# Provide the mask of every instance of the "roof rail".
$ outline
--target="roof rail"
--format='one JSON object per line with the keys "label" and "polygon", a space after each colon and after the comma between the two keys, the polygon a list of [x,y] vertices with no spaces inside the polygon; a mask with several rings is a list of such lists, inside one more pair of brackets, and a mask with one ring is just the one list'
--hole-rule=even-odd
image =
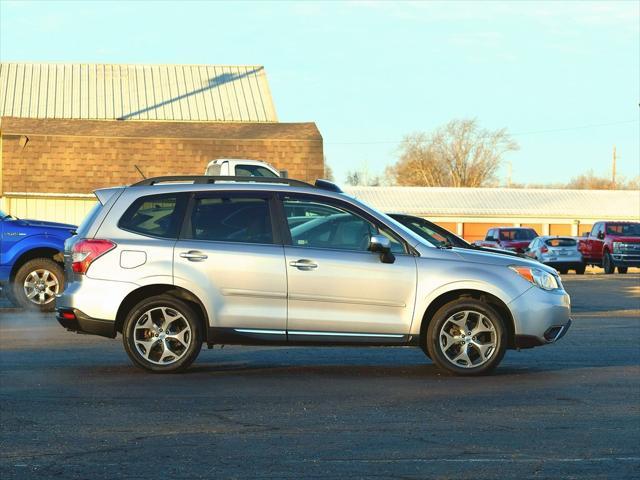
{"label": "roof rail", "polygon": [[148,178],[133,184],[129,186],[152,186],[160,183],[179,182],[187,182],[191,181],[195,184],[214,184],[218,182],[258,183],[277,184],[284,184],[293,186],[314,187],[310,184],[299,180],[287,178],[273,177],[234,176],[212,176],[190,175],[180,175],[178,176],[165,176]]}

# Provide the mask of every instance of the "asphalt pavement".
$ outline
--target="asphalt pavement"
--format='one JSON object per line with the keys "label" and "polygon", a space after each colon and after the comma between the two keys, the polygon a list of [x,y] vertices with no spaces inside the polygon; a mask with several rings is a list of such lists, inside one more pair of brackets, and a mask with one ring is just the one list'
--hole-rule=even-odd
{"label": "asphalt pavement", "polygon": [[494,375],[480,378],[455,378],[439,372],[418,348],[281,348],[230,346],[203,351],[191,370],[181,375],[152,375],[132,367],[119,341],[75,334],[60,328],[52,315],[38,316],[0,307],[0,478],[164,479],[201,478],[337,478],[469,479],[496,478],[640,478],[640,274],[564,276],[564,283],[572,298],[575,316],[573,327],[558,344],[525,351],[509,351]]}

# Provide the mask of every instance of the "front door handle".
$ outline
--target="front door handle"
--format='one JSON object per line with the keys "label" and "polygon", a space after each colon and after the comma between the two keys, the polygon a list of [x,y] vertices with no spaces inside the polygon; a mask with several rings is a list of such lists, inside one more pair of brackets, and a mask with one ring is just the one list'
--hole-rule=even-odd
{"label": "front door handle", "polygon": [[197,262],[202,261],[208,258],[208,256],[199,251],[191,250],[189,251],[180,253],[180,257],[186,259],[190,261],[195,261]]}
{"label": "front door handle", "polygon": [[299,269],[300,270],[312,270],[317,268],[318,266],[319,265],[311,260],[305,259],[300,259],[296,261],[292,261],[288,264],[291,266]]}

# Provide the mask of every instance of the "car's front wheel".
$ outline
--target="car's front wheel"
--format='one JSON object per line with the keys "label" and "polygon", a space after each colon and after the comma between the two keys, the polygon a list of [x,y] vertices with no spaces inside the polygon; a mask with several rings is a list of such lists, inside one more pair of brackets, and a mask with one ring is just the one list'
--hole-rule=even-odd
{"label": "car's front wheel", "polygon": [[461,298],[448,303],[439,309],[435,314],[428,327],[425,342],[431,358],[439,367],[455,374],[468,376],[486,374],[495,368],[503,358],[507,345],[506,330],[503,319],[492,307],[484,302],[473,299]]}
{"label": "car's front wheel", "polygon": [[613,260],[609,252],[605,250],[603,258],[603,267],[605,274],[613,274],[615,270],[615,266],[613,262]]}
{"label": "car's front wheel", "polygon": [[174,372],[183,370],[189,367],[199,354],[202,344],[201,322],[199,317],[189,305],[182,301],[169,295],[160,295],[140,302],[131,310],[125,319],[123,327],[123,344],[128,355],[136,365],[150,371],[157,372]]}
{"label": "car's front wheel", "polygon": [[19,268],[15,275],[11,288],[11,292],[8,296],[11,301],[19,306],[28,309],[33,309],[48,312],[55,310],[55,295],[61,292],[64,287],[64,273],[62,267],[56,262],[47,258],[36,258],[27,262]]}

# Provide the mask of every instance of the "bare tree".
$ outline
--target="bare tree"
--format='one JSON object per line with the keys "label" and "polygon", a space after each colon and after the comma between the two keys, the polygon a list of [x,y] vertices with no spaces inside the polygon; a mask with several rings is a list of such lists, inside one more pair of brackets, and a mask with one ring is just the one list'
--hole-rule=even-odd
{"label": "bare tree", "polygon": [[366,171],[357,170],[347,171],[346,182],[347,184],[353,186],[379,186],[383,183],[381,178],[377,175],[371,177]]}
{"label": "bare tree", "polygon": [[473,187],[489,186],[497,182],[496,175],[501,163],[502,157],[507,152],[517,150],[518,146],[504,128],[493,131],[481,128],[476,119],[454,120],[439,128],[432,134],[419,133],[407,136],[401,144],[399,161],[389,170],[398,185]]}
{"label": "bare tree", "polygon": [[329,165],[325,163],[324,170],[324,174],[323,178],[330,181],[334,181],[334,175],[332,169]]}
{"label": "bare tree", "polygon": [[568,183],[565,188],[572,189],[597,189],[601,190],[616,189],[632,189],[637,186],[637,182],[632,181],[627,183],[623,178],[619,178],[615,185],[614,185],[610,177],[604,176],[597,176],[591,169],[590,171],[572,178]]}

